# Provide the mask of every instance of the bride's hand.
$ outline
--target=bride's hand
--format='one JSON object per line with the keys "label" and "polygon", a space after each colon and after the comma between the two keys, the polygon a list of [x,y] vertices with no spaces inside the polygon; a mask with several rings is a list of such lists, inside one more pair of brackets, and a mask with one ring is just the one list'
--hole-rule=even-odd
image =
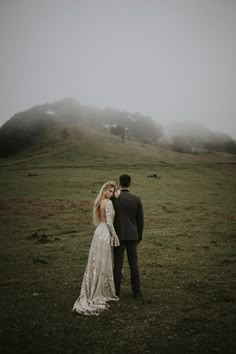
{"label": "bride's hand", "polygon": [[118,198],[120,194],[120,190],[118,190],[114,192],[115,199],[116,198]]}
{"label": "bride's hand", "polygon": [[117,236],[112,235],[111,238],[111,246],[114,247],[118,247],[120,244],[119,240]]}

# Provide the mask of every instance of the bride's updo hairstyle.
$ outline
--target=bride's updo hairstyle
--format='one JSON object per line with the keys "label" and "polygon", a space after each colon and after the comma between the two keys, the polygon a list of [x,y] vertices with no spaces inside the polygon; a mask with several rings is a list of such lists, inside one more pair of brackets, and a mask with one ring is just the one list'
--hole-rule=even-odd
{"label": "bride's updo hairstyle", "polygon": [[94,202],[93,211],[93,222],[96,226],[99,223],[100,219],[100,206],[103,199],[105,199],[105,195],[107,191],[111,188],[114,188],[114,192],[116,188],[116,186],[115,182],[111,181],[108,181],[102,186],[98,195]]}

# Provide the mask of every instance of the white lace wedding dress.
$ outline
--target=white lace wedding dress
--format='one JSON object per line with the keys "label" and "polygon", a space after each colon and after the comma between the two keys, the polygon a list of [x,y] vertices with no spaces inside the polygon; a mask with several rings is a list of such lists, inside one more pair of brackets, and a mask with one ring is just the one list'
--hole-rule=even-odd
{"label": "white lace wedding dress", "polygon": [[113,277],[112,246],[119,246],[119,240],[114,229],[113,224],[114,216],[115,212],[111,200],[109,200],[106,205],[104,218],[105,222],[100,221],[96,228],[91,245],[87,264],[83,279],[80,295],[73,307],[73,311],[79,314],[88,315],[97,315],[109,307],[108,301],[115,301],[119,300],[115,293],[114,279]]}

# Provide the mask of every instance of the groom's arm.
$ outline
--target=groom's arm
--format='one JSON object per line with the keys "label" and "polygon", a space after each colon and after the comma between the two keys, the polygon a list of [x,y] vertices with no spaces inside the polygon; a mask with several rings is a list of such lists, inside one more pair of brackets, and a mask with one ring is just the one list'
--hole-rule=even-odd
{"label": "groom's arm", "polygon": [[137,225],[138,229],[139,241],[141,241],[143,236],[144,222],[144,216],[142,203],[140,197],[138,200],[137,221]]}

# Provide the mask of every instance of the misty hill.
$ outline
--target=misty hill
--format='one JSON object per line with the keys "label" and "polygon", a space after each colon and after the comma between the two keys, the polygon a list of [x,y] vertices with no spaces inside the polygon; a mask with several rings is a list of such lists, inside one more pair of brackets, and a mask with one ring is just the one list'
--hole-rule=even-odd
{"label": "misty hill", "polygon": [[176,151],[186,153],[201,153],[217,151],[236,153],[236,142],[229,135],[221,133],[214,132],[196,123],[182,122],[171,124],[166,136],[161,125],[141,113],[130,113],[109,108],[105,109],[101,109],[90,106],[82,106],[78,101],[71,98],[52,103],[46,103],[16,114],[5,123],[0,129],[0,157],[6,157],[19,152],[27,148],[39,147],[61,138],[65,140],[71,134],[77,137],[92,129],[96,132],[102,132],[119,136],[123,140],[131,140],[154,145],[158,143]]}
{"label": "misty hill", "polygon": [[154,122],[151,118],[140,113],[133,113],[125,112],[112,109],[100,109],[90,106],[83,106],[76,100],[70,98],[52,103],[48,103],[34,107],[30,109],[16,114],[3,125],[0,129],[0,156],[7,156],[16,153],[29,146],[46,139],[50,139],[60,134],[65,138],[68,136],[68,129],[75,127],[83,130],[89,128],[100,130],[109,130],[112,134],[140,141],[147,143],[156,143],[158,139],[163,135],[163,130],[160,124]]}
{"label": "misty hill", "polygon": [[169,127],[168,132],[171,137],[171,144],[173,149],[180,152],[191,153],[207,152],[218,151],[232,153],[236,154],[236,141],[231,138],[228,134],[211,131],[211,130],[197,123],[189,122],[176,122]]}

